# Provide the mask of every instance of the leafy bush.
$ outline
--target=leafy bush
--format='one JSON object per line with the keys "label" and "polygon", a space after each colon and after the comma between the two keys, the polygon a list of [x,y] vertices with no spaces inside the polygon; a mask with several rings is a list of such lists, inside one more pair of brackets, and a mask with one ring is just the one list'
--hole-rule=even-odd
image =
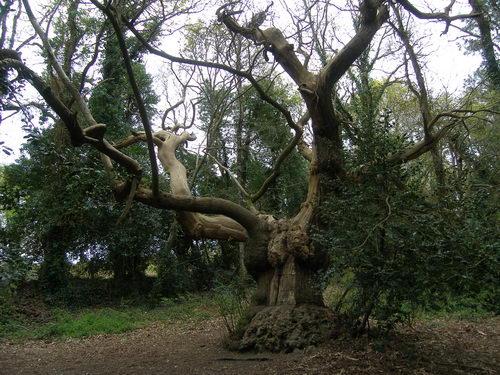
{"label": "leafy bush", "polygon": [[13,320],[15,314],[15,310],[10,294],[6,289],[0,289],[0,328],[4,329],[3,328]]}
{"label": "leafy bush", "polygon": [[333,285],[329,290],[330,303],[348,322],[355,333],[366,331],[372,318],[380,329],[387,330],[399,323],[409,322],[419,309],[440,310],[451,300],[468,302],[468,307],[499,312],[499,289],[496,281],[499,276],[498,253],[498,243],[494,221],[495,213],[494,206],[485,206],[486,198],[477,199],[477,192],[458,200],[453,197],[444,197],[438,202],[434,202],[411,185],[402,189],[374,184],[368,187],[352,186],[340,188],[336,198],[322,206],[324,219],[331,223],[327,230],[317,231],[315,236],[316,246],[322,246],[330,250],[332,265],[327,282]]}

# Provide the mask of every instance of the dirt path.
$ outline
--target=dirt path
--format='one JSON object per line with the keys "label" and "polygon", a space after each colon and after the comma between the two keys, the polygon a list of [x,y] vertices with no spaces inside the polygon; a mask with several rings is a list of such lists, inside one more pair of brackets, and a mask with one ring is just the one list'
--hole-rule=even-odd
{"label": "dirt path", "polygon": [[399,374],[500,374],[500,319],[496,318],[477,323],[436,321],[425,323],[401,332],[384,345],[379,341],[359,340],[338,340],[322,347],[289,354],[238,354],[224,350],[221,345],[222,329],[217,321],[192,324],[157,324],[125,334],[96,336],[85,339],[60,340],[52,342],[34,341],[20,344],[0,343],[0,374],[10,375],[19,374],[187,374]]}

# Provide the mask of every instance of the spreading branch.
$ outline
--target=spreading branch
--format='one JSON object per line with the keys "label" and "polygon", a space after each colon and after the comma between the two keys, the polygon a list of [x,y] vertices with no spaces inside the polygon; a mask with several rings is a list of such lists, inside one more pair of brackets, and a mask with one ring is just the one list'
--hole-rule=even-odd
{"label": "spreading branch", "polygon": [[438,130],[428,136],[399,152],[388,157],[384,162],[388,164],[401,164],[415,159],[432,149],[436,143],[437,143],[457,125],[468,119],[475,117],[477,114],[481,113],[500,114],[489,109],[468,110],[466,109],[457,109],[440,113],[433,117],[429,124],[430,131],[434,129],[441,119],[447,118],[451,121],[444,125]]}
{"label": "spreading branch", "polygon": [[[215,198],[195,198],[175,188],[172,195],[160,192],[156,198],[151,190],[138,186],[133,199],[151,206],[177,210],[182,210],[181,216],[189,219],[184,222],[185,228],[194,238],[233,239],[243,241],[247,239],[248,233],[255,230],[260,224],[258,217],[238,204],[226,200]],[[30,82],[64,123],[70,134],[73,145],[78,146],[88,144],[104,154],[105,163],[111,170],[111,160],[117,162],[128,170],[133,176],[141,176],[142,170],[139,163],[117,149],[122,148],[146,138],[145,134],[134,135],[115,146],[109,143],[104,137],[106,126],[102,124],[96,124],[83,130],[80,126],[76,117],[54,93],[44,80],[24,65],[20,59],[4,58],[0,60],[0,68],[12,68],[18,71],[20,76]],[[170,161],[170,154],[174,150],[170,147],[164,147],[168,138],[166,134],[161,132],[153,138],[156,145],[162,148],[159,153],[160,159],[165,158],[167,168]],[[115,188],[116,196],[125,199],[131,194],[132,182],[117,182]],[[217,217],[198,214],[193,214],[196,220],[195,226],[189,226],[190,212],[219,215]],[[170,138],[176,141],[172,144],[176,147],[186,139],[186,135],[181,135],[180,138]],[[178,186],[183,186],[182,181]]]}
{"label": "spreading branch", "polygon": [[250,72],[241,71],[230,66],[224,64],[175,56],[152,46],[128,20],[122,17],[122,21],[134,35],[145,47],[150,53],[176,63],[184,64],[209,68],[219,69],[243,78],[247,79],[257,92],[260,98],[278,110],[284,117],[288,125],[292,128],[297,128],[290,112],[286,108],[271,97],[267,93],[253,76]]}
{"label": "spreading branch", "polygon": [[419,9],[415,6],[408,0],[396,0],[396,2],[409,12],[415,16],[420,19],[435,20],[440,20],[445,21],[448,23],[456,20],[472,18],[476,17],[481,14],[477,12],[474,12],[467,14],[450,15],[450,12],[455,2],[456,1],[452,0],[443,12],[424,12]]}
{"label": "spreading branch", "polygon": [[384,5],[380,5],[375,1],[364,1],[360,7],[361,17],[361,26],[356,34],[337,54],[334,58],[330,60],[322,70],[320,74],[319,85],[326,91],[330,91],[333,86],[344,74],[359,56],[368,46],[376,33],[387,19],[389,15],[388,8]]}

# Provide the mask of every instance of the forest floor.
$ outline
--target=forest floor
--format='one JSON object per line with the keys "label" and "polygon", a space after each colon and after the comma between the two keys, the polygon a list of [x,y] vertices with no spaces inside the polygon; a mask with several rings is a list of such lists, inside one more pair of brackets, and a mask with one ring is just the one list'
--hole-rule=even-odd
{"label": "forest floor", "polygon": [[382,341],[373,339],[339,339],[321,347],[297,351],[291,354],[253,353],[241,354],[225,350],[222,344],[224,332],[221,320],[212,318],[201,321],[180,322],[152,322],[144,327],[126,333],[97,335],[86,338],[18,341],[4,341],[0,343],[0,374],[10,375],[19,374],[217,374],[444,374],[500,374],[500,317],[495,317],[471,321],[463,320],[437,319],[419,321],[411,328],[400,329],[391,337]]}

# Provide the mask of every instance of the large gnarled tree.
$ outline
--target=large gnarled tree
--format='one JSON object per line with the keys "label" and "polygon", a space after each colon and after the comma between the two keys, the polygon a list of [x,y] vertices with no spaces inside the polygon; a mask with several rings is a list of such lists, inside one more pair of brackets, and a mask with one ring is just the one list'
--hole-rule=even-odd
{"label": "large gnarled tree", "polygon": [[[349,129],[351,120],[337,97],[336,85],[357,59],[371,44],[376,34],[391,17],[391,7],[396,14],[395,23],[413,64],[412,50],[402,28],[399,12],[405,11],[418,18],[440,20],[448,25],[455,20],[477,16],[473,14],[451,15],[454,0],[441,13],[425,13],[408,1],[363,0],[355,10],[355,33],[346,44],[331,57],[324,50],[326,26],[314,27],[313,18],[309,18],[314,37],[309,55],[298,37],[297,45],[292,44],[277,27],[263,27],[269,8],[253,16],[251,22],[243,23],[238,2],[227,3],[216,10],[217,19],[235,37],[252,42],[266,60],[272,59],[291,78],[303,101],[304,114],[296,121],[289,110],[269,94],[252,74],[252,70],[208,60],[198,60],[171,55],[150,43],[150,34],[140,28],[140,13],[135,16],[124,12],[119,2],[92,2],[105,18],[105,22],[114,30],[144,130],[118,142],[112,143],[106,139],[106,124],[97,123],[88,107],[86,100],[56,57],[45,32],[41,27],[31,9],[28,0],[23,0],[24,8],[38,37],[42,42],[45,55],[66,96],[62,97],[42,78],[27,66],[14,49],[0,50],[0,68],[17,70],[18,77],[34,86],[45,101],[66,126],[74,146],[87,144],[101,152],[104,166],[113,180],[116,197],[127,201],[127,207],[134,200],[158,208],[176,210],[179,224],[190,237],[245,242],[245,266],[258,284],[249,322],[240,347],[277,350],[315,344],[327,338],[334,319],[333,313],[324,307],[317,277],[328,265],[327,250],[315,245],[311,238],[312,227],[321,228],[323,218],[317,214],[321,203],[336,194],[338,181],[362,184],[372,163],[351,171],[344,159],[346,144],[342,134]],[[154,132],[131,62],[131,51],[126,42],[126,34],[134,36],[141,48],[173,63],[223,71],[249,83],[264,102],[280,112],[293,134],[289,145],[283,149],[260,188],[250,193],[234,178],[247,206],[218,198],[193,196],[185,167],[176,156],[176,150],[196,137],[178,125]],[[275,182],[284,161],[295,148],[309,161],[308,193],[297,214],[290,218],[278,220],[256,209],[256,204]],[[451,118],[454,123],[473,112],[464,109],[432,115],[426,106],[425,84],[420,73],[416,71],[425,137],[404,150],[388,156],[384,163],[396,165],[410,161],[433,149],[451,125],[445,122]],[[151,187],[143,185],[143,171],[139,163],[125,153],[126,147],[138,142],[147,142],[151,171]],[[170,193],[160,192],[157,159],[170,176]],[[143,10],[151,7],[161,14],[172,17],[181,11],[175,6],[167,13],[162,2],[143,2]],[[313,70],[309,65],[312,50],[318,52],[320,68]],[[115,171],[117,164],[131,176],[125,181],[120,179]],[[303,136],[308,122],[312,130],[312,141],[308,145]],[[296,26],[300,37],[300,25],[297,21]]]}

